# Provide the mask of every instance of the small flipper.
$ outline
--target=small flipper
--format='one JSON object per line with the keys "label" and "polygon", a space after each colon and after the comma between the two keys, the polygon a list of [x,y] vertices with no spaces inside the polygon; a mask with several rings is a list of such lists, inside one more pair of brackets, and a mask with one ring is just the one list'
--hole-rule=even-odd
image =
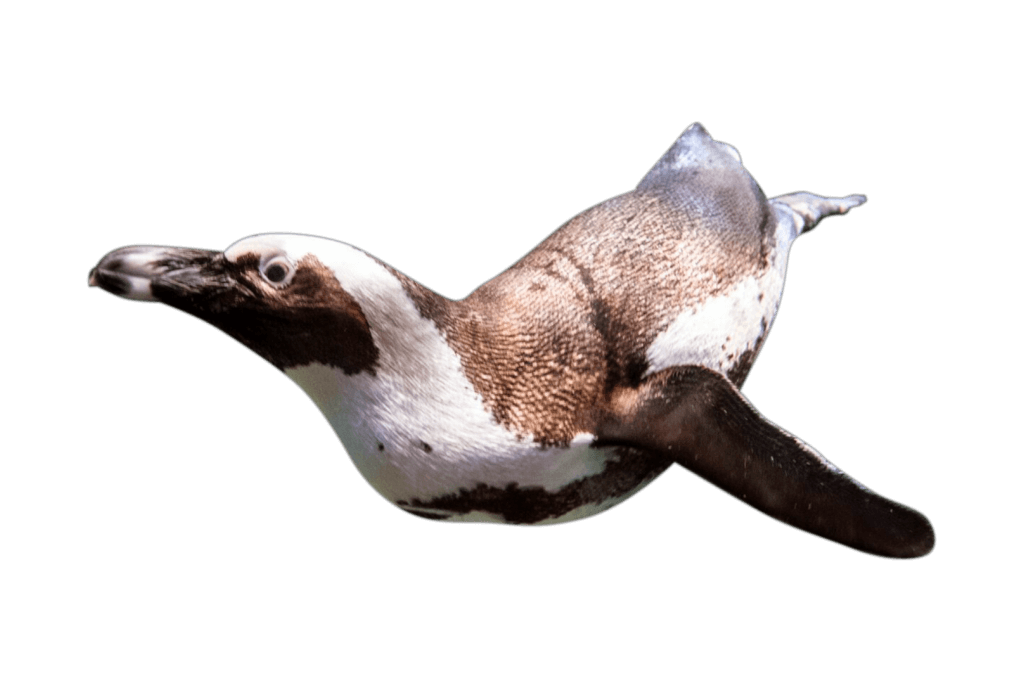
{"label": "small flipper", "polygon": [[796,234],[806,233],[815,227],[823,218],[833,215],[846,213],[851,209],[864,203],[867,198],[863,195],[849,195],[845,197],[826,197],[806,192],[798,192],[771,198],[770,203],[787,207],[793,213],[796,224]]}
{"label": "small flipper", "polygon": [[675,461],[770,516],[801,529],[866,552],[889,557],[909,558],[926,555],[934,546],[934,533],[928,520],[918,512],[880,496],[856,482],[807,445],[762,417],[723,375],[697,365],[668,368],[649,377],[635,391],[616,396],[597,433],[599,443],[627,444],[670,455]]}

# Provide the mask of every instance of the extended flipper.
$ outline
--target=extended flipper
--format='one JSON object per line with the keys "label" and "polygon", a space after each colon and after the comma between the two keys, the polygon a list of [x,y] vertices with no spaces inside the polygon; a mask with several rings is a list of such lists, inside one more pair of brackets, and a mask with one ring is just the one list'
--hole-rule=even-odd
{"label": "extended flipper", "polygon": [[789,209],[793,215],[796,226],[796,234],[806,233],[815,227],[823,218],[838,214],[844,214],[851,209],[864,203],[867,198],[863,195],[850,195],[842,198],[834,197],[826,197],[806,192],[799,192],[771,198],[770,203],[777,205],[782,205]]}
{"label": "extended flipper", "polygon": [[597,432],[598,442],[633,445],[672,456],[675,461],[768,515],[799,528],[865,552],[892,557],[908,558],[926,555],[934,546],[934,533],[928,520],[916,511],[874,493],[845,474],[803,442],[763,418],[723,375],[697,365],[668,368],[647,378],[636,390],[617,395]]}

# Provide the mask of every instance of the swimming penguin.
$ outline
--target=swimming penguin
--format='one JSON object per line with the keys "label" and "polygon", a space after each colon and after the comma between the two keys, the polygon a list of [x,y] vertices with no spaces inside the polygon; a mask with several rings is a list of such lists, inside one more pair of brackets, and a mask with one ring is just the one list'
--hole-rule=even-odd
{"label": "swimming penguin", "polygon": [[324,414],[362,474],[381,495],[408,512],[431,519],[536,524],[577,519],[614,507],[676,462],[777,520],[860,550],[895,558],[927,555],[934,543],[933,529],[924,515],[866,489],[805,443],[763,418],[739,391],[774,321],[780,301],[789,251],[794,239],[828,216],[844,213],[866,201],[862,195],[828,198],[804,192],[767,199],[732,146],[714,140],[700,124],[691,125],[633,190],[578,214],[510,268],[459,301],[444,298],[354,246],[323,238],[294,234],[263,234],[242,239],[223,251],[131,245],[107,254],[90,273],[89,283],[128,299],[162,302],[209,322],[268,360],[305,390]]}

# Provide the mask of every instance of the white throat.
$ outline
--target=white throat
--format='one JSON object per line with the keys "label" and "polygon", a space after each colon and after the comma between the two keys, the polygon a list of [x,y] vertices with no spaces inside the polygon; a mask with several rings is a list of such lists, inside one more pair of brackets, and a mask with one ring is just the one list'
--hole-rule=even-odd
{"label": "white throat", "polygon": [[[556,486],[602,470],[605,456],[594,450],[592,456],[551,457],[556,453],[543,450],[529,437],[520,437],[498,424],[465,375],[460,358],[447,343],[435,323],[422,316],[398,279],[377,261],[355,248],[341,244],[329,254],[317,253],[317,257],[334,272],[340,284],[360,304],[379,354],[375,372],[346,375],[342,370],[318,364],[286,369],[286,374],[302,387],[326,416],[363,476],[382,494],[393,501],[432,497],[478,483]],[[591,439],[586,438],[575,446],[586,448]]]}

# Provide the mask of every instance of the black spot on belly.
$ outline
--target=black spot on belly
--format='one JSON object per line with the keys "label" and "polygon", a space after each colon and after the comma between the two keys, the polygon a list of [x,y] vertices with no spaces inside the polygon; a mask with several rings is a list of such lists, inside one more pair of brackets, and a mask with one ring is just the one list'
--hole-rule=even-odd
{"label": "black spot on belly", "polygon": [[502,488],[481,483],[472,488],[461,488],[455,492],[425,500],[417,498],[407,501],[397,501],[398,506],[419,516],[440,519],[476,511],[492,514],[511,524],[533,524],[562,516],[584,505],[595,504],[624,496],[657,477],[671,464],[672,460],[663,456],[630,448],[618,448],[616,457],[609,460],[601,473],[575,481],[553,491],[540,486],[520,486],[513,481]]}
{"label": "black spot on belly", "polygon": [[434,450],[433,449],[429,444],[423,441],[420,441],[419,445],[426,453],[430,453]]}

